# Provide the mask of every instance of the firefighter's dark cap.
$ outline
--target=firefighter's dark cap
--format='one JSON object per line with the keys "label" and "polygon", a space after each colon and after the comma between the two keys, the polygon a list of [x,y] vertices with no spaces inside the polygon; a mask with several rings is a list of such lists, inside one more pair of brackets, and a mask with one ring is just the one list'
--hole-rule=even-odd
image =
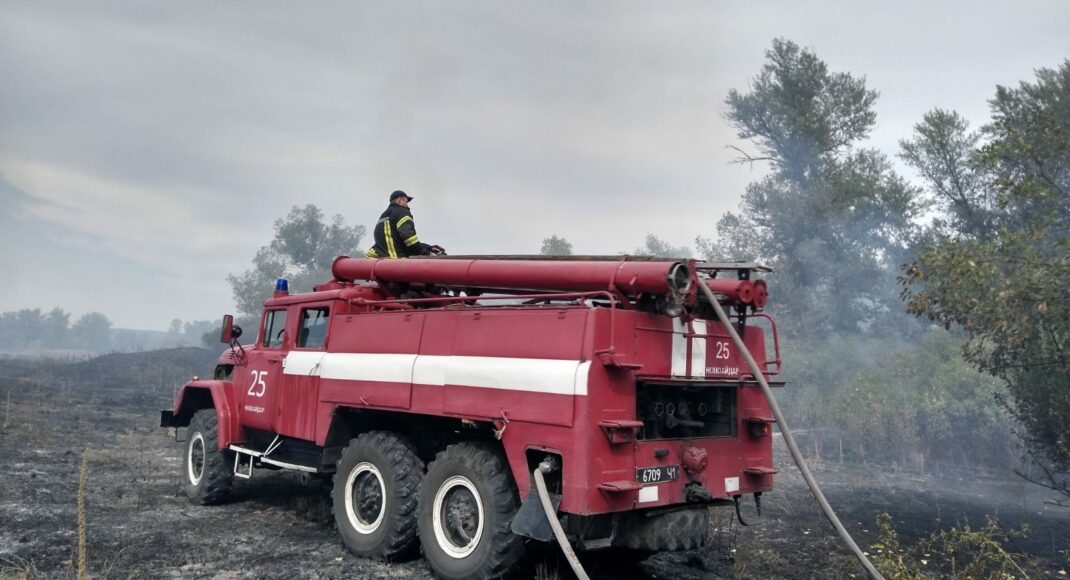
{"label": "firefighter's dark cap", "polygon": [[403,197],[410,201],[414,198],[401,190],[396,190],[391,193],[389,200],[392,202],[402,197]]}

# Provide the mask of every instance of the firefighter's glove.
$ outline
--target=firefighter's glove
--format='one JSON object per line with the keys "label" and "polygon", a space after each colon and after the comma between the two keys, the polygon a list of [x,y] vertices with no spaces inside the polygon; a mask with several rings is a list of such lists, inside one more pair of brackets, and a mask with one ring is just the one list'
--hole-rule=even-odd
{"label": "firefighter's glove", "polygon": [[446,250],[442,246],[436,245],[432,245],[430,248],[430,253],[434,255],[446,255]]}

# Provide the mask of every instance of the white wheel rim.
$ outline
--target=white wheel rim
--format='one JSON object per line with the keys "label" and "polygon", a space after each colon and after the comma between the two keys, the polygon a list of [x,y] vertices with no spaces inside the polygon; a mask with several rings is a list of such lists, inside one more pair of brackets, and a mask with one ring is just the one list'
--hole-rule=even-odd
{"label": "white wheel rim", "polygon": [[[445,480],[436,493],[433,505],[433,529],[436,540],[440,548],[448,555],[454,558],[460,559],[468,556],[479,546],[485,523],[483,506],[480,495],[472,481],[463,476],[455,475]],[[462,545],[454,540],[456,534],[447,530],[447,525],[457,525],[449,521],[451,514],[447,513],[447,509],[455,509],[454,502],[447,503],[447,499],[457,499],[454,494],[461,489],[466,490],[474,501],[476,510],[475,514],[477,521],[474,532],[470,536],[470,540]]]}
{"label": "white wheel rim", "polygon": [[[345,507],[348,520],[351,525],[359,534],[371,534],[379,528],[385,515],[387,499],[383,477],[378,469],[374,464],[367,462],[361,462],[352,469],[347,478],[345,489]],[[378,511],[374,520],[370,521],[359,513],[354,503],[354,493],[357,481],[363,475],[373,476],[377,484],[381,499]]]}
{"label": "white wheel rim", "polygon": [[[202,480],[206,461],[206,451],[203,434],[198,431],[193,434],[190,440],[187,452],[187,472],[189,481],[195,486],[199,484]],[[200,449],[200,457],[201,457],[199,469],[195,469],[194,450],[199,447]]]}

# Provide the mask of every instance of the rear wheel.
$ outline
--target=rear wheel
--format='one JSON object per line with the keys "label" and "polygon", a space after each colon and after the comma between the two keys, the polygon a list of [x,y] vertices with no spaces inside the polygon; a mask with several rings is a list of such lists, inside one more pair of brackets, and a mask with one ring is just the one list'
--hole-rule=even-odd
{"label": "rear wheel", "polygon": [[219,503],[228,495],[232,485],[232,470],[229,463],[230,453],[218,448],[218,419],[215,409],[201,409],[194,414],[187,430],[187,438],[183,464],[183,472],[186,494],[193,504],[207,505]]}
{"label": "rear wheel", "polygon": [[518,493],[507,463],[502,456],[488,445],[467,442],[451,445],[430,464],[420,492],[419,532],[424,554],[436,576],[451,580],[494,578],[506,576],[516,567],[524,553],[523,539],[510,531],[510,524],[519,507]]}
{"label": "rear wheel", "polygon": [[413,555],[417,546],[416,517],[419,485],[423,476],[424,466],[409,443],[398,435],[388,432],[376,431],[362,434],[350,442],[337,466],[332,492],[335,520],[344,543],[350,551],[359,556],[388,561],[395,561]]}

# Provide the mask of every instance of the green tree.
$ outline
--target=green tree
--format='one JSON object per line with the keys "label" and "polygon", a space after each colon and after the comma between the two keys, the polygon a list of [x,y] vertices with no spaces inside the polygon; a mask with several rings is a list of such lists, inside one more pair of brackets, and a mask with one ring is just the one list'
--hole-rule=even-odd
{"label": "green tree", "polygon": [[322,212],[313,203],[302,207],[294,206],[287,216],[276,221],[274,225],[275,234],[272,241],[258,250],[253,260],[253,267],[237,275],[228,275],[238,312],[247,319],[258,319],[265,300],[271,296],[276,278],[288,278],[291,291],[310,291],[315,284],[326,282],[331,278],[330,267],[334,258],[340,255],[355,255],[359,253],[358,245],[366,233],[364,226],[347,226],[341,215],[335,215],[330,223],[326,223]]}
{"label": "green tree", "polygon": [[38,342],[41,333],[42,321],[42,315],[40,309],[23,309],[18,311],[6,312],[0,315],[0,344],[5,348],[16,350],[24,349],[34,345]]}
{"label": "green tree", "polygon": [[757,157],[741,152],[747,160],[764,160],[774,165],[779,172],[799,180],[820,179],[829,157],[849,150],[852,144],[867,137],[876,119],[873,106],[879,94],[866,88],[864,80],[845,73],[830,73],[826,64],[813,53],[788,40],[775,39],[771,50],[766,53],[768,61],[753,80],[751,93],[743,94],[731,89],[725,102],[729,110],[727,117],[736,129],[739,138],[752,140],[762,154]]}
{"label": "green tree", "polygon": [[893,172],[889,160],[878,151],[858,148],[858,142],[868,136],[876,117],[873,106],[878,94],[866,88],[864,80],[845,73],[833,73],[814,53],[786,40],[777,39],[767,54],[768,59],[747,93],[729,91],[726,117],[741,138],[751,141],[759,154],[741,152],[740,162],[768,162],[772,173],[747,187],[739,212],[725,215],[719,222],[715,239],[698,239],[698,246],[708,257],[722,259],[755,259],[770,263],[776,270],[777,299],[775,308],[785,321],[786,330],[827,331],[856,331],[888,325],[902,309],[895,292],[895,269],[904,259],[914,232],[913,220],[922,209],[917,190]]}
{"label": "green tree", "polygon": [[60,348],[70,345],[70,313],[63,311],[61,308],[57,307],[52,309],[49,313],[42,318],[42,339],[46,348]]}
{"label": "green tree", "polygon": [[103,314],[96,311],[82,315],[72,326],[72,333],[80,346],[95,352],[105,352],[111,347],[111,332],[112,322]]}
{"label": "green tree", "polygon": [[717,237],[713,239],[702,236],[697,236],[695,243],[699,253],[708,261],[757,261],[761,259],[761,240],[760,233],[751,220],[745,219],[738,214],[731,212],[726,212],[717,223],[716,227]]}
{"label": "green tree", "polygon": [[[1006,381],[1012,412],[1026,428],[1027,441],[1034,453],[1052,462],[1055,471],[1070,472],[1070,362],[1070,59],[1057,69],[1038,69],[1035,83],[1023,82],[1016,88],[1000,87],[991,103],[992,121],[982,130],[987,143],[972,150],[982,185],[992,190],[974,195],[978,200],[994,199],[995,211],[988,212],[979,234],[974,223],[955,218],[950,221],[959,227],[949,232],[934,232],[916,260],[906,268],[902,280],[909,311],[947,327],[961,327],[969,339],[964,348],[965,359],[982,370]],[[929,182],[933,190],[950,181],[953,173],[942,167]],[[1070,495],[1066,482],[1053,475],[1049,483],[1057,488]],[[920,133],[912,143],[926,138]]]}
{"label": "green tree", "polygon": [[933,230],[942,233],[954,233],[961,236],[980,237],[991,231],[997,209],[995,197],[984,172],[979,166],[979,151],[980,133],[970,130],[968,122],[955,112],[933,109],[914,128],[914,137],[900,141],[902,159],[917,170],[927,184],[934,206],[942,215],[934,221]]}
{"label": "green tree", "polygon": [[176,347],[185,346],[187,343],[182,338],[183,321],[177,318],[172,320],[167,331],[168,337],[167,336],[166,346],[172,346]]}
{"label": "green tree", "polygon": [[221,327],[217,324],[215,327],[200,334],[200,345],[209,348],[217,347],[220,343]]}
{"label": "green tree", "polygon": [[197,320],[184,322],[182,329],[182,333],[186,344],[210,347],[214,347],[219,344],[220,326],[220,320]]}
{"label": "green tree", "polygon": [[540,254],[550,256],[568,256],[573,255],[573,248],[572,244],[562,237],[553,234],[551,237],[543,239]]}
{"label": "green tree", "polygon": [[9,321],[11,341],[11,346],[17,349],[40,348],[45,346],[44,330],[45,326],[45,316],[39,308],[32,309],[22,309],[11,314]]}

